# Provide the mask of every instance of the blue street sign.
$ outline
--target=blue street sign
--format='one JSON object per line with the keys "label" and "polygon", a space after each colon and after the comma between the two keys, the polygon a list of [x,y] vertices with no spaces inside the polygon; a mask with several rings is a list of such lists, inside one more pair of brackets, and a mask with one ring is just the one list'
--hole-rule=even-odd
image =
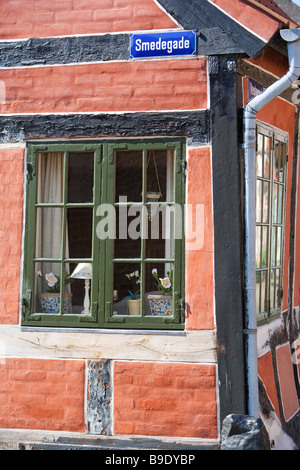
{"label": "blue street sign", "polygon": [[197,48],[197,31],[177,31],[175,32],[154,33],[136,34],[132,34],[130,38],[130,58],[164,57],[185,56],[195,55]]}

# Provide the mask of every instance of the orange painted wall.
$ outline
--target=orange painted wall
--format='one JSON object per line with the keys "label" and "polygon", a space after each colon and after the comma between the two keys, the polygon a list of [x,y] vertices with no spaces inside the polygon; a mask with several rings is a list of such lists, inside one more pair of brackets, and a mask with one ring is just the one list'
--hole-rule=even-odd
{"label": "orange painted wall", "polygon": [[266,48],[261,55],[256,59],[247,59],[247,61],[257,66],[261,67],[270,72],[279,78],[283,76],[287,71],[289,67],[288,58],[271,48]]}
{"label": "orange painted wall", "polygon": [[[187,238],[191,239],[191,231],[196,232],[199,239],[195,244],[187,241],[186,250],[186,312],[187,316],[186,325],[186,330],[211,329],[215,327],[214,316],[214,269],[213,246],[213,225],[212,192],[211,155],[210,148],[206,148],[190,149],[188,155],[187,204],[192,206],[192,216],[189,217],[187,228]],[[198,228],[196,209],[197,205],[201,206],[203,211],[200,214]]]}
{"label": "orange painted wall", "polygon": [[11,0],[0,2],[0,39],[44,37],[101,33],[136,30],[157,29],[178,28],[177,24],[172,21],[157,5],[153,0],[130,0],[130,4],[127,0],[38,0]]}
{"label": "orange painted wall", "polygon": [[114,368],[114,434],[127,434],[180,437],[217,438],[216,375],[215,365],[197,365],[193,364],[116,362]]}
{"label": "orange painted wall", "polygon": [[284,345],[278,346],[276,350],[277,366],[280,390],[281,394],[283,411],[284,415],[286,421],[290,420],[299,410],[299,404],[296,387],[295,385],[293,368],[290,347],[289,343]]}
{"label": "orange painted wall", "polygon": [[280,22],[258,9],[253,6],[242,0],[210,0],[214,3],[235,19],[240,23],[248,28],[256,34],[261,37],[268,41],[273,35],[277,30],[280,25]]}
{"label": "orange painted wall", "polygon": [[272,358],[271,352],[270,351],[258,358],[258,373],[265,387],[266,392],[271,402],[277,416],[280,420],[280,415],[278,399],[276,388]]}
{"label": "orange painted wall", "polygon": [[19,321],[19,300],[21,257],[21,247],[23,216],[23,190],[24,168],[24,149],[0,149],[0,173],[1,177],[0,194],[0,258],[0,324],[17,324]]}
{"label": "orange painted wall", "polygon": [[84,379],[85,361],[77,361],[49,360],[7,358],[0,361],[0,428],[23,429],[32,429],[85,432],[84,415]]}
{"label": "orange painted wall", "polygon": [[207,90],[206,59],[200,58],[193,60],[186,60],[146,61],[91,64],[85,64],[17,69],[6,69],[1,71],[1,79],[6,85],[6,104],[0,106],[0,113],[41,113],[134,111],[202,109],[207,107]]}

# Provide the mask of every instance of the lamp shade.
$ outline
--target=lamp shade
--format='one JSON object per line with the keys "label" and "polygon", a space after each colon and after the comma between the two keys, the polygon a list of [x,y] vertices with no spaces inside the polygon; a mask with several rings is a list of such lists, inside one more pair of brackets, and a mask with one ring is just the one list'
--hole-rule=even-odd
{"label": "lamp shade", "polygon": [[92,277],[92,267],[91,263],[79,263],[76,267],[72,274],[71,273],[71,278],[84,279],[91,279]]}

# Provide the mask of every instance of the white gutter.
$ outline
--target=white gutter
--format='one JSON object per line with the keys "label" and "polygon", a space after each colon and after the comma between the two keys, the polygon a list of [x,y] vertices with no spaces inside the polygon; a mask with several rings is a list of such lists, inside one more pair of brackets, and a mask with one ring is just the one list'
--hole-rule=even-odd
{"label": "white gutter", "polygon": [[289,69],[287,73],[263,92],[250,101],[246,106],[244,110],[244,149],[245,171],[245,297],[245,324],[246,346],[246,364],[248,395],[248,415],[259,418],[258,368],[257,370],[257,332],[256,309],[256,252],[255,245],[256,223],[255,217],[256,173],[256,116],[257,112],[290,87],[297,80],[300,75],[300,28],[285,30],[280,31],[281,36],[288,44]]}

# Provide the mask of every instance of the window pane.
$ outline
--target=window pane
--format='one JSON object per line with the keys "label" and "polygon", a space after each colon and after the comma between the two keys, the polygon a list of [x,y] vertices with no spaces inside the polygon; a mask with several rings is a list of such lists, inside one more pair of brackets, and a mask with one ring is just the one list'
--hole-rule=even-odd
{"label": "window pane", "polygon": [[256,229],[256,267],[259,268],[263,268],[268,266],[268,235],[269,231],[268,227],[262,226],[257,226]]}
{"label": "window pane", "polygon": [[276,264],[277,266],[281,265],[281,260],[282,236],[282,229],[281,227],[277,227],[277,239],[276,260]]}
{"label": "window pane", "polygon": [[278,217],[278,188],[279,188],[278,184],[273,184],[273,195],[272,214],[273,214],[272,217],[273,223],[277,223]]}
{"label": "window pane", "polygon": [[[113,268],[114,268],[113,277],[113,300],[114,298],[113,314],[122,315],[140,315],[141,307],[140,303],[141,281],[140,277],[141,271],[140,264],[132,263],[114,263]],[[130,302],[132,300],[135,302]]]}
{"label": "window pane", "polygon": [[269,221],[269,197],[270,183],[268,182],[264,182],[263,185],[263,205],[262,209],[263,215],[263,220],[261,220],[265,223],[268,223]]}
{"label": "window pane", "polygon": [[75,258],[92,258],[92,236],[93,214],[92,208],[73,208],[67,210],[67,216],[68,224],[67,222],[66,257]]}
{"label": "window pane", "polygon": [[283,182],[284,180],[284,172],[285,158],[286,144],[278,141],[275,141],[275,148],[274,169],[274,179],[278,181]]}
{"label": "window pane", "polygon": [[270,154],[271,144],[271,140],[269,137],[265,137],[264,142],[264,177],[266,178],[270,178]]}
{"label": "window pane", "polygon": [[276,270],[271,269],[270,282],[270,308],[273,309],[276,307]]}
{"label": "window pane", "polygon": [[283,222],[283,211],[284,193],[284,188],[282,185],[278,185],[278,214],[277,223],[282,224]]}
{"label": "window pane", "polygon": [[70,153],[68,157],[68,202],[73,203],[82,203],[93,202],[93,190],[94,168],[94,157],[93,153]]}
{"label": "window pane", "polygon": [[92,263],[70,263],[70,268],[69,266],[72,281],[70,286],[70,290],[72,295],[72,313],[77,314],[83,314],[87,315],[90,314],[91,297],[92,275]]}
{"label": "window pane", "polygon": [[268,223],[269,219],[269,191],[270,183],[261,180],[257,180],[256,185],[256,222],[259,222]]}
{"label": "window pane", "polygon": [[262,191],[263,183],[261,180],[257,180],[256,185],[256,222],[262,222],[262,198],[263,196]]}
{"label": "window pane", "polygon": [[128,215],[128,207],[118,208],[117,206],[116,211],[116,238],[114,242],[114,258],[141,258],[141,237],[142,239],[141,226],[142,222],[138,214],[136,217]]}
{"label": "window pane", "polygon": [[256,274],[256,310],[257,314],[266,313],[267,309],[266,303],[267,283],[267,275],[268,271],[258,271]]}
{"label": "window pane", "polygon": [[[34,313],[56,314],[60,314],[60,293],[61,265],[58,263],[35,263],[35,270],[34,293]],[[66,281],[64,292],[64,305],[62,313],[71,313],[72,305],[72,298],[68,281],[69,275],[68,266],[65,269],[65,283]]]}
{"label": "window pane", "polygon": [[281,258],[282,238],[282,228],[280,227],[273,227],[272,232],[272,237],[271,264],[273,267],[282,265],[281,264]]}
{"label": "window pane", "polygon": [[147,152],[147,202],[156,202],[167,201],[171,202],[174,201],[173,174],[173,153],[165,150],[152,150]]}
{"label": "window pane", "polygon": [[256,229],[256,267],[259,268],[261,267],[261,263],[262,245],[261,234],[262,228],[261,226],[257,226]]}
{"label": "window pane", "polygon": [[146,258],[172,258],[173,254],[174,226],[175,216],[179,217],[179,214],[175,214],[175,205],[170,206],[162,205],[159,207],[155,207],[151,217],[148,218],[148,238],[146,241]]}
{"label": "window pane", "polygon": [[142,201],[142,187],[143,165],[143,155],[142,151],[117,151],[115,157],[115,165],[116,169],[115,178],[115,202],[119,202],[120,198],[127,199],[127,201],[136,202]]}
{"label": "window pane", "polygon": [[149,264],[147,263],[145,267],[145,286],[146,308],[145,314],[153,316],[173,316],[173,264],[165,263],[154,263]]}
{"label": "window pane", "polygon": [[261,267],[267,267],[268,265],[268,240],[269,228],[267,227],[262,227],[262,252]]}
{"label": "window pane", "polygon": [[63,211],[59,208],[45,207],[43,208],[37,208],[36,215],[36,257],[41,258],[61,258],[61,244],[63,216]]}
{"label": "window pane", "polygon": [[262,177],[263,175],[263,140],[264,138],[262,134],[258,134],[257,139],[257,147],[256,166],[256,172],[258,177]]}
{"label": "window pane", "polygon": [[271,249],[271,265],[273,268],[276,264],[276,256],[277,238],[277,229],[278,228],[274,227],[272,229]]}
{"label": "window pane", "polygon": [[38,156],[37,200],[38,203],[63,203],[63,177],[64,157],[63,153],[53,153],[40,153]]}

